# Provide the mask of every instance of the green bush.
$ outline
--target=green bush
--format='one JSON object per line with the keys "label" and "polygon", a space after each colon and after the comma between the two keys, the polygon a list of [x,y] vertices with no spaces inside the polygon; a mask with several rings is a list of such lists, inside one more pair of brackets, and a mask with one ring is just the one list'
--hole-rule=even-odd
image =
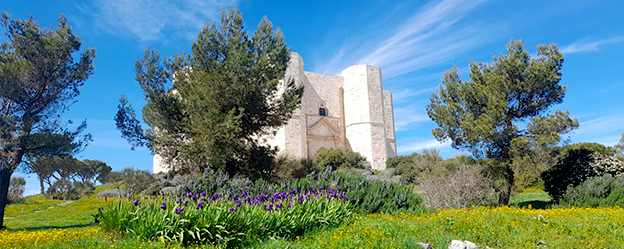
{"label": "green bush", "polygon": [[454,159],[446,164],[444,159],[439,156],[439,151],[435,150],[423,150],[422,154],[414,153],[408,156],[399,156],[388,160],[387,165],[391,168],[396,168],[395,174],[401,175],[401,182],[405,184],[419,184],[418,179],[427,177],[431,175],[439,175],[443,172],[448,171],[448,168],[452,168],[456,167],[455,162],[461,159]]}
{"label": "green bush", "polygon": [[305,177],[313,172],[317,172],[322,170],[321,168],[316,166],[311,160],[305,159],[299,159],[293,160],[283,156],[275,159],[273,167],[274,175],[281,180],[286,181]]}
{"label": "green bush", "polygon": [[542,173],[542,178],[544,182],[545,190],[553,197],[553,201],[558,202],[563,196],[568,188],[577,186],[589,178],[606,174],[616,174],[624,172],[624,169],[618,159],[607,160],[612,157],[612,149],[608,150],[606,146],[601,146],[591,143],[583,143],[569,146],[565,149],[556,164],[551,168]]}
{"label": "green bush", "polygon": [[258,192],[266,190],[270,192],[284,192],[293,189],[298,189],[302,191],[311,191],[320,187],[327,188],[338,188],[346,193],[349,198],[349,202],[352,204],[351,208],[354,212],[362,214],[376,213],[381,212],[385,213],[406,212],[418,212],[423,210],[422,201],[418,195],[413,192],[413,188],[409,186],[394,184],[389,182],[378,180],[369,180],[363,176],[334,172],[329,168],[324,171],[308,175],[307,177],[278,183],[272,183],[262,179],[257,180],[252,182],[245,178],[230,178],[225,174],[207,170],[201,178],[193,179],[180,188],[180,193],[206,191],[210,193],[215,192],[228,195],[244,191],[251,192]]}
{"label": "green bush", "polygon": [[56,199],[67,200],[76,200],[88,195],[93,194],[96,189],[90,181],[82,182],[77,181],[73,181],[66,179],[58,180],[48,188],[47,193],[50,197],[51,196]]}
{"label": "green bush", "polygon": [[8,192],[7,196],[9,203],[15,203],[22,202],[23,200],[23,196],[25,189],[26,182],[24,177],[12,177],[10,180],[9,185]]}
{"label": "green bush", "polygon": [[624,205],[624,175],[621,175],[613,177],[610,175],[605,175],[603,176],[595,177],[591,178],[579,185],[575,187],[568,188],[563,197],[560,201],[560,205],[566,207],[572,206],[579,207],[602,207],[609,206]]}
{"label": "green bush", "polygon": [[332,149],[325,149],[323,148],[318,151],[313,161],[314,165],[321,170],[325,170],[326,168],[339,169],[345,169],[353,168],[366,169],[371,167],[366,162],[366,158],[355,152],[343,151],[345,150],[330,148]]}

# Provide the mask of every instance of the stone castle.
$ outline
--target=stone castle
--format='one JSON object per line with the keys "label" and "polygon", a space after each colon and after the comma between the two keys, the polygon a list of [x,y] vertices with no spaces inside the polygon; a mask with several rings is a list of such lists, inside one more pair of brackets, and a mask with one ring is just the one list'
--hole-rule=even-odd
{"label": "stone castle", "polygon": [[292,117],[287,124],[281,127],[269,143],[279,148],[280,153],[295,158],[302,158],[313,159],[319,149],[324,148],[337,148],[357,152],[366,157],[374,170],[385,170],[387,158],[396,156],[396,145],[392,99],[391,92],[382,90],[381,73],[379,67],[368,65],[357,65],[349,67],[343,70],[340,75],[329,75],[304,71],[303,60],[299,54],[292,53],[285,79],[293,79],[295,83],[304,86],[304,92],[301,102],[301,107],[294,112]]}
{"label": "stone castle", "polygon": [[[373,170],[385,170],[387,158],[397,156],[392,97],[391,92],[382,90],[381,73],[379,67],[370,65],[357,65],[349,67],[343,70],[340,75],[331,75],[304,71],[303,57],[296,53],[292,53],[285,78],[294,80],[296,84],[305,86],[300,108],[295,110],[290,120],[276,131],[275,135],[269,138],[267,143],[278,148],[280,155],[284,155],[294,159],[313,159],[319,149],[324,148],[337,148],[357,152],[366,157]],[[161,159],[158,155],[154,155],[153,168],[154,173],[166,171],[161,163]]]}

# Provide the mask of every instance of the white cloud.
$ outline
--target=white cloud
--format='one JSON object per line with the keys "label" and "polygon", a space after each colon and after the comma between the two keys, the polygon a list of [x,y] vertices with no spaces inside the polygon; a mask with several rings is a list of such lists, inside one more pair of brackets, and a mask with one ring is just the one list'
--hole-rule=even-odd
{"label": "white cloud", "polygon": [[607,44],[618,43],[624,42],[624,35],[619,37],[611,38],[610,39],[598,40],[591,41],[584,39],[586,40],[577,41],[561,49],[562,54],[568,54],[584,52],[599,51],[599,46]]}
{"label": "white cloud", "polygon": [[570,136],[574,142],[594,142],[603,144],[609,146],[614,146],[619,140],[623,132],[624,134],[624,127],[620,124],[624,123],[624,112],[618,112],[618,114],[614,114],[592,119],[590,120],[580,122],[578,129],[574,131]]}
{"label": "white cloud", "polygon": [[409,130],[410,126],[416,123],[431,122],[430,118],[426,114],[416,112],[419,111],[424,110],[424,108],[414,104],[408,106],[394,109],[395,127],[396,131]]}
{"label": "white cloud", "polygon": [[411,97],[417,96],[425,94],[430,94],[436,89],[434,88],[427,88],[423,89],[413,90],[409,88],[405,88],[405,89],[392,92],[392,96],[393,102],[400,102],[405,99],[407,99]]}
{"label": "white cloud", "polygon": [[439,141],[435,139],[430,139],[432,140],[418,141],[399,146],[398,147],[397,149],[398,153],[408,153],[413,152],[420,151],[424,149],[438,149],[442,148],[446,149],[450,149],[451,142],[449,141],[443,142],[439,142]]}
{"label": "white cloud", "polygon": [[93,1],[95,8],[93,15],[95,24],[107,33],[119,36],[125,36],[138,39],[142,42],[152,41],[166,38],[166,31],[173,32],[173,34],[186,37],[197,32],[208,20],[217,20],[222,10],[231,5],[236,4],[236,0],[229,1],[223,0],[184,0],[178,1],[156,0],[108,0],[104,1]]}
{"label": "white cloud", "polygon": [[624,123],[624,114],[615,114],[597,118],[591,120],[580,122],[579,127],[576,131],[575,134],[583,135],[600,134],[617,131],[622,131],[624,128],[620,125]]}
{"label": "white cloud", "polygon": [[[460,22],[470,11],[486,1],[482,0],[473,1],[465,0],[445,0],[424,6],[403,22],[393,26],[394,30],[388,36],[375,39],[357,39],[357,37],[348,37],[338,53],[325,63],[316,63],[323,66],[314,69],[324,73],[335,73],[348,65],[359,64],[368,64],[377,65],[382,68],[385,78],[390,78],[452,60],[457,56],[485,43],[491,39],[496,39],[496,35],[491,34],[498,34],[503,24]],[[345,49],[353,53],[344,54]]]}

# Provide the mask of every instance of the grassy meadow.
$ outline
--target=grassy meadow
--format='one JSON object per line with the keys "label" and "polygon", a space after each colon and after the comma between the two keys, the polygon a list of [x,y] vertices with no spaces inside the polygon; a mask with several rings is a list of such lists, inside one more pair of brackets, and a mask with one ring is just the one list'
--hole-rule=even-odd
{"label": "grassy meadow", "polygon": [[[534,203],[542,204],[547,203],[549,197],[546,193],[529,192],[515,196],[511,206],[492,208],[482,207],[442,210],[422,214],[401,213],[393,215],[387,214],[355,215],[345,223],[336,227],[318,228],[296,237],[287,239],[277,237],[259,241],[247,247],[256,248],[418,248],[418,242],[431,244],[435,248],[447,248],[451,240],[456,239],[472,241],[481,247],[502,248],[618,248],[624,241],[624,207],[602,208],[561,208],[537,209],[532,207]],[[0,233],[0,246],[4,248],[183,248],[182,243],[151,241],[135,237],[124,237],[117,233],[106,232],[98,226],[89,225],[99,208],[108,204],[103,198],[97,198],[97,193],[109,187],[100,185],[93,195],[71,202],[48,200],[38,196],[27,197],[24,204],[9,205],[7,209],[6,230]],[[216,248],[211,243],[201,245],[192,245],[188,248]],[[112,204],[117,200],[109,199]]]}

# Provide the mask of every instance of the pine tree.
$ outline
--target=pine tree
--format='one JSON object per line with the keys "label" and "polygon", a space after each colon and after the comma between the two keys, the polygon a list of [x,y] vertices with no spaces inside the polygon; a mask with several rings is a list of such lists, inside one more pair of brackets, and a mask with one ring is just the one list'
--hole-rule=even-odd
{"label": "pine tree", "polygon": [[[290,54],[281,32],[275,29],[265,16],[251,38],[247,34],[240,11],[231,9],[223,12],[220,24],[208,24],[199,32],[197,40],[192,44],[190,55],[181,54],[162,61],[158,52],[148,48],[143,59],[136,61],[136,79],[142,88],[147,102],[143,109],[143,120],[150,127],[143,129],[127,99],[122,96],[116,118],[117,124],[123,135],[134,146],[145,146],[162,156],[172,170],[198,173],[207,168],[225,171],[231,175],[242,174],[255,178],[268,175],[275,151],[258,140],[275,128],[281,126],[291,117],[291,113],[299,106],[303,88],[294,85],[292,81],[279,82],[284,78]],[[283,85],[284,92],[279,91]]]}

